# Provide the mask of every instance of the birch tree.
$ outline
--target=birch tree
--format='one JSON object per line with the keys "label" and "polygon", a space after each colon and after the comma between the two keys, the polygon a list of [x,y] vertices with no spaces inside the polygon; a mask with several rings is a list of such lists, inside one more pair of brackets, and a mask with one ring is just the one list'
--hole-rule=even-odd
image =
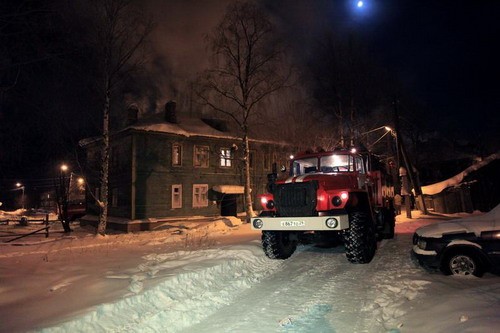
{"label": "birch tree", "polygon": [[99,65],[98,69],[99,83],[98,87],[102,103],[102,136],[100,184],[100,197],[96,199],[100,208],[99,221],[97,229],[97,234],[105,235],[108,216],[108,195],[110,148],[110,111],[113,103],[115,102],[113,98],[117,88],[140,64],[143,60],[139,53],[153,27],[152,22],[145,19],[139,12],[134,9],[130,0],[101,0],[95,2],[96,23],[95,28],[95,48],[98,52]]}
{"label": "birch tree", "polygon": [[245,210],[248,219],[255,215],[252,206],[250,167],[249,134],[250,118],[254,116],[259,105],[270,95],[284,86],[287,79],[278,70],[282,55],[282,49],[274,38],[273,27],[269,19],[255,4],[247,2],[236,2],[228,6],[224,17],[207,40],[212,53],[211,66],[203,75],[201,89],[198,94],[204,103],[214,110],[231,118],[241,131],[241,137],[243,149]]}

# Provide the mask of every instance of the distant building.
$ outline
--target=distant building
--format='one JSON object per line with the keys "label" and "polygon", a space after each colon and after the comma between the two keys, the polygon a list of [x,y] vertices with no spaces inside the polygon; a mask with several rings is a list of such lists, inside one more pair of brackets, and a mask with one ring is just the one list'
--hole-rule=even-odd
{"label": "distant building", "polygon": [[[168,102],[164,111],[143,119],[137,119],[137,109],[130,110],[128,126],[110,136],[109,211],[108,227],[126,231],[149,230],[170,219],[192,216],[234,216],[244,211],[243,198],[243,172],[241,138],[225,122],[214,119],[204,119],[178,114],[175,108],[175,102]],[[273,163],[283,166],[293,149],[284,144],[264,140],[250,139],[251,187],[255,206],[256,195],[264,192],[267,182],[267,174],[271,172]],[[87,180],[93,193],[87,193],[87,215],[82,219],[83,223],[96,224],[99,211],[94,199],[99,197],[99,175],[101,164],[100,139],[87,139],[80,142],[87,152]]]}

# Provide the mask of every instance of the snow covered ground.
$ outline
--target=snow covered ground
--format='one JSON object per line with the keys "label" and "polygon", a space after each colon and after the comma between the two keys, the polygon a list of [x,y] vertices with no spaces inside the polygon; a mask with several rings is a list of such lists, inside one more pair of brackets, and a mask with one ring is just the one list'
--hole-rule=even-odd
{"label": "snow covered ground", "polygon": [[[0,245],[0,332],[314,332],[495,332],[500,326],[500,277],[489,273],[482,278],[447,277],[421,268],[411,257],[411,237],[415,228],[447,218],[442,216],[420,216],[413,212],[415,218],[411,220],[398,216],[395,239],[380,242],[376,258],[368,265],[353,265],[346,261],[343,247],[325,248],[302,246],[290,259],[283,261],[266,259],[260,246],[260,233],[251,230],[248,224],[232,227],[229,220],[216,220],[209,222],[179,222],[157,231],[134,234],[110,234],[105,237],[96,237],[87,229],[74,225],[74,232],[69,237],[57,232],[60,226],[53,223],[49,238],[39,235]],[[10,226],[0,226],[1,242],[41,226]]]}

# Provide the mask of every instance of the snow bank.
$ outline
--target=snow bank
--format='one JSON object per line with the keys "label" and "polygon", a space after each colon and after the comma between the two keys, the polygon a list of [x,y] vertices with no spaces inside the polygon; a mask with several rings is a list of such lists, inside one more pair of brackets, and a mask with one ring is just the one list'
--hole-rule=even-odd
{"label": "snow bank", "polygon": [[[268,260],[264,257],[259,244],[252,246],[196,251],[180,251],[168,254],[152,254],[144,257],[145,262],[135,269],[130,275],[107,276],[111,279],[126,279],[130,281],[129,289],[130,293],[123,299],[110,303],[100,305],[85,315],[51,328],[42,329],[41,332],[95,332],[99,331],[114,332],[156,332],[160,329],[164,332],[177,332],[207,317],[222,306],[228,304],[243,291],[258,283],[262,278],[271,274],[279,268],[282,262]],[[152,279],[162,280],[156,286],[144,291],[143,282]]]}

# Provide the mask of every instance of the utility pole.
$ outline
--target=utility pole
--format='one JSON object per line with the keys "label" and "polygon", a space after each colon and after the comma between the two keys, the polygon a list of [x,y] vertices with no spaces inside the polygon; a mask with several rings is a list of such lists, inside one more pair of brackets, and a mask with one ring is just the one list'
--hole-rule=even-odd
{"label": "utility pole", "polygon": [[[399,102],[396,98],[393,103],[394,107],[394,123],[396,135],[397,147],[398,164],[398,168],[400,168],[401,158],[403,159],[404,164],[406,168],[406,174],[401,175],[403,179],[403,184],[409,180],[412,186],[415,191],[416,198],[420,198],[421,202],[422,211],[425,215],[428,213],[426,208],[425,201],[423,197],[420,185],[416,180],[413,167],[408,157],[402,137],[400,134],[399,121],[399,117],[398,108]],[[411,190],[405,193],[405,205],[408,218],[411,218],[411,209],[410,202],[411,198],[410,195]],[[405,177],[409,177],[406,181]]]}

